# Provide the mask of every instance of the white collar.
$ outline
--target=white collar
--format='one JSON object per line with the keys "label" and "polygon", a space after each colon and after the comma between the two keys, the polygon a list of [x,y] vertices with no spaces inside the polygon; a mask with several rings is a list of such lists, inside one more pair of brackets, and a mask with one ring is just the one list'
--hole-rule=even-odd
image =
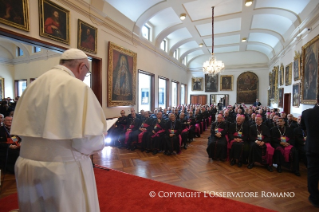
{"label": "white collar", "polygon": [[57,65],[52,68],[62,70],[64,71],[70,75],[71,76],[75,77],[74,73],[68,68],[65,66],[61,65]]}

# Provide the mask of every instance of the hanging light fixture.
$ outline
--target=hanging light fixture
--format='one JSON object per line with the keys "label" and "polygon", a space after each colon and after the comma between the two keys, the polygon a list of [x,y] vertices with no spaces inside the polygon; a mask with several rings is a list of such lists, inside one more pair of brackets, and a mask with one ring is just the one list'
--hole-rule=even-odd
{"label": "hanging light fixture", "polygon": [[212,54],[209,60],[205,62],[204,61],[203,67],[203,71],[205,74],[214,75],[218,74],[219,73],[225,68],[224,63],[221,61],[217,61],[215,57],[214,56],[214,7],[212,7]]}

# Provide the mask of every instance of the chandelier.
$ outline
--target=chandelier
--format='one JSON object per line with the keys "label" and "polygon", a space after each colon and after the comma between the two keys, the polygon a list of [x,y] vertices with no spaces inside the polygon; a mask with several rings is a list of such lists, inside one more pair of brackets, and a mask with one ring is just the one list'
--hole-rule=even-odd
{"label": "chandelier", "polygon": [[214,7],[212,7],[212,54],[209,60],[205,62],[204,61],[203,67],[203,71],[205,74],[214,75],[218,74],[219,73],[225,68],[224,63],[221,61],[216,60],[215,56],[214,55]]}

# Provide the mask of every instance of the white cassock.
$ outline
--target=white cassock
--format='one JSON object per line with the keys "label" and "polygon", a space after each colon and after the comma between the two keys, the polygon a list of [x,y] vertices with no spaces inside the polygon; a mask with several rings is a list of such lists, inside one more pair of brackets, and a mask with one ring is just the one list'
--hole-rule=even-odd
{"label": "white cassock", "polygon": [[89,155],[104,148],[104,134],[106,130],[106,121],[104,113],[92,90],[80,80],[74,77],[73,73],[64,66],[58,65],[41,76],[29,85],[18,102],[15,112],[11,130],[12,134],[18,135],[22,138],[20,154],[15,166],[15,171],[18,193],[20,211],[53,211],[80,212],[89,211],[96,212],[100,211],[93,168]]}

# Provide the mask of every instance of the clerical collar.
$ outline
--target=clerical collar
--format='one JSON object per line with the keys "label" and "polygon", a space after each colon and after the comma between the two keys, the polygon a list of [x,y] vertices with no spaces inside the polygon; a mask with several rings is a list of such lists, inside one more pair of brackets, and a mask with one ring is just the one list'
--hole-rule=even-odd
{"label": "clerical collar", "polygon": [[74,73],[68,68],[62,65],[57,65],[53,67],[55,68],[53,69],[57,69],[62,70],[69,74],[71,76],[75,77]]}

